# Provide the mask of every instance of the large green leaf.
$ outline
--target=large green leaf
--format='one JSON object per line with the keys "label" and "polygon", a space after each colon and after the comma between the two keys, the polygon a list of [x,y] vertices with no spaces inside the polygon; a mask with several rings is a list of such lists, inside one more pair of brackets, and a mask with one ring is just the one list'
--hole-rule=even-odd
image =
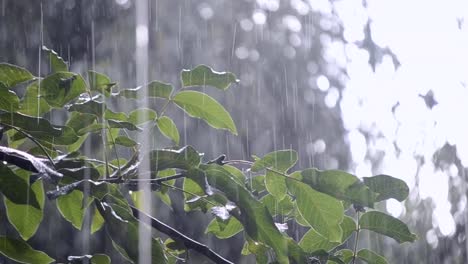
{"label": "large green leaf", "polygon": [[[126,258],[136,263],[139,263],[139,229],[140,222],[138,222],[128,210],[128,208],[122,207],[116,204],[110,203],[103,203],[104,215],[103,216],[105,220],[105,226],[108,234],[111,238],[116,249]],[[163,244],[159,239],[152,238],[151,243],[151,259],[153,264],[162,263],[167,263],[167,258],[164,253]],[[149,226],[147,232],[151,233]]]}
{"label": "large green leaf", "polygon": [[0,82],[0,110],[4,110],[9,112],[13,112],[18,110],[19,108],[19,99],[15,92],[12,91],[8,89],[4,83]]}
{"label": "large green leaf", "polygon": [[206,85],[215,87],[219,89],[224,90],[228,89],[231,83],[235,83],[240,82],[233,73],[227,72],[217,72],[205,65],[198,65],[193,69],[189,70],[185,69],[181,72],[182,83],[184,87],[193,86],[204,86]]}
{"label": "large green leaf", "polygon": [[82,113],[91,114],[92,114],[100,118],[102,118],[107,108],[106,104],[93,100],[86,100],[88,101],[76,103],[69,107],[69,111],[73,112],[74,111]]}
{"label": "large green leaf", "polygon": [[0,63],[0,82],[4,83],[6,86],[8,88],[12,87],[20,83],[30,80],[32,80],[34,77],[29,71],[24,68],[14,65],[6,63]]}
{"label": "large green leaf", "polygon": [[165,83],[157,81],[153,81],[146,85],[129,89],[125,89],[119,92],[119,95],[127,98],[136,99],[150,97],[157,97],[162,98],[169,99],[173,89],[172,85]]}
{"label": "large green leaf", "polygon": [[159,171],[164,170],[170,168],[177,168],[187,170],[191,168],[199,166],[201,160],[200,155],[192,146],[186,146],[178,150],[164,149],[151,151],[150,153],[151,171]]}
{"label": "large green leaf", "polygon": [[292,150],[278,150],[280,151],[275,151],[267,154],[262,158],[255,161],[251,168],[253,172],[257,172],[263,169],[268,168],[274,169],[274,170],[285,173],[289,169],[294,166],[298,159],[297,151]]}
{"label": "large green leaf", "polygon": [[62,57],[59,56],[58,53],[53,50],[48,48],[45,46],[43,46],[42,49],[49,54],[49,61],[52,72],[56,72],[63,71],[63,72],[68,71],[68,66],[67,64]]}
{"label": "large green leaf", "polygon": [[123,128],[132,131],[139,131],[143,130],[130,122],[114,120],[113,119],[109,119],[107,120],[110,128]]}
{"label": "large green leaf", "polygon": [[343,231],[343,235],[341,241],[341,242],[345,242],[351,235],[353,232],[357,230],[357,226],[356,223],[353,218],[350,217],[345,215],[340,225]]}
{"label": "large green leaf", "polygon": [[39,81],[37,80],[28,85],[28,86],[21,102],[20,108],[21,108],[19,112],[23,114],[35,117],[40,117],[44,114],[50,111],[51,108],[47,102],[44,98],[39,96]]}
{"label": "large green leaf", "polygon": [[105,221],[104,219],[97,209],[98,208],[94,208],[94,211],[91,222],[91,226],[90,233],[93,234],[101,229],[104,225]]}
{"label": "large green leaf", "polygon": [[[39,204],[40,209],[29,205],[22,204],[18,204],[11,201],[5,197],[4,201],[7,215],[9,222],[13,225],[20,235],[22,239],[27,240],[35,234],[43,218],[43,211],[45,199],[44,190],[42,181],[38,180],[33,185],[32,183],[31,188]],[[29,181],[28,173],[17,173],[18,176],[22,178],[26,181]]]}
{"label": "large green leaf", "polygon": [[360,217],[359,224],[361,229],[367,229],[378,233],[392,238],[400,243],[407,242],[414,242],[417,238],[416,234],[411,233],[406,224],[398,219],[384,213],[376,211],[370,211],[365,213]]}
{"label": "large green leaf", "polygon": [[[264,243],[269,246],[275,251],[278,263],[289,263],[288,244],[287,240],[276,227],[272,217],[269,213],[267,208],[260,202],[252,196],[250,192],[237,182],[231,174],[221,166],[216,164],[200,165],[204,171],[210,185],[218,189],[223,191],[227,198],[238,206],[241,212],[238,220],[242,223],[247,234],[254,240]],[[304,263],[303,256],[296,256],[295,262],[299,263]]]}
{"label": "large green leaf", "polygon": [[310,253],[320,250],[323,250],[328,251],[336,247],[341,244],[338,242],[330,242],[328,239],[321,235],[313,229],[309,229],[304,235],[300,241],[299,244],[304,251]]}
{"label": "large green leaf", "polygon": [[82,77],[77,74],[69,72],[57,72],[48,76],[41,80],[40,87],[40,96],[46,100],[50,106],[60,108],[64,107],[68,103],[72,100],[78,97],[82,93],[86,92],[86,84]]}
{"label": "large green leaf", "polygon": [[62,216],[76,228],[79,230],[81,230],[85,214],[86,208],[83,208],[83,191],[75,190],[70,193],[66,195],[59,196],[57,200],[57,207]]}
{"label": "large green leaf", "polygon": [[39,210],[41,210],[41,207],[37,197],[36,197],[35,193],[31,188],[27,180],[20,176],[15,174],[12,170],[2,163],[0,163],[0,192],[4,194],[9,200],[17,204],[26,206],[30,205]]}
{"label": "large green leaf", "polygon": [[118,136],[118,137],[114,139],[114,143],[122,146],[129,147],[133,147],[139,144],[132,139],[126,136]]}
{"label": "large green leaf", "polygon": [[135,125],[139,125],[147,122],[156,120],[157,116],[157,114],[154,110],[147,108],[139,108],[129,113],[128,121],[134,124]]}
{"label": "large green leaf", "polygon": [[301,172],[302,181],[316,190],[327,194],[339,199],[353,203],[369,207],[373,207],[377,194],[373,192],[355,176],[346,172],[337,170],[329,170],[323,171],[315,169],[307,169]]}
{"label": "large green leaf", "polygon": [[111,88],[117,84],[115,82],[111,82],[110,78],[104,74],[94,71],[90,70],[89,72],[88,70],[88,80],[90,85],[90,89],[93,91],[97,91],[104,95],[108,97],[111,95]]}
{"label": "large green leaf", "polygon": [[265,185],[267,190],[274,196],[279,200],[281,200],[285,197],[287,190],[285,179],[284,175],[276,172],[276,171],[284,173],[293,166],[298,161],[297,152],[293,150],[281,150],[266,154],[264,157],[256,161],[252,166],[252,171],[257,172],[263,169],[269,168],[274,170],[267,170],[265,178]]}
{"label": "large green leaf", "polygon": [[172,119],[166,116],[161,116],[157,121],[157,125],[162,134],[176,143],[176,145],[179,145],[180,139],[179,132],[175,124]]}
{"label": "large green leaf", "polygon": [[78,136],[82,136],[86,133],[81,133],[80,129],[81,130],[95,123],[97,119],[95,115],[77,112],[72,112],[69,118],[66,123],[66,127],[67,126],[75,130]]}
{"label": "large green leaf", "polygon": [[243,226],[242,225],[236,218],[232,217],[231,216],[228,220],[224,221],[217,218],[213,219],[209,224],[206,229],[205,233],[211,233],[217,237],[218,238],[222,239],[226,239],[231,237],[237,234],[243,230]]}
{"label": "large green leaf", "polygon": [[310,226],[330,241],[335,242],[340,242],[342,237],[342,230],[340,224],[342,222],[344,214],[344,210],[341,202],[334,198],[326,194],[316,191],[305,184],[292,179],[287,181],[287,185],[290,192],[296,199],[297,206],[300,213]]}
{"label": "large green leaf", "polygon": [[285,198],[280,201],[270,194],[268,194],[263,197],[262,196],[261,202],[265,205],[272,216],[281,215],[286,216],[290,214],[291,214],[294,209],[294,204],[292,199],[290,196],[286,196]]}
{"label": "large green leaf", "polygon": [[370,264],[387,264],[387,263],[386,259],[382,256],[370,250],[366,249],[362,249],[357,252],[357,257],[362,260]]}
{"label": "large green leaf", "polygon": [[20,263],[41,264],[48,264],[54,262],[54,259],[50,258],[48,255],[41,251],[34,250],[30,245],[23,241],[6,237],[4,236],[0,236],[0,253],[8,258],[9,258]]}
{"label": "large green leaf", "polygon": [[237,130],[233,120],[230,115],[222,105],[218,103],[215,99],[204,93],[199,92],[195,91],[181,91],[174,96],[173,101],[189,115],[192,117],[200,118],[207,122],[211,126],[218,129],[225,129],[236,135],[237,135]]}
{"label": "large green leaf", "polygon": [[379,194],[375,200],[380,201],[388,199],[393,198],[401,202],[407,198],[409,194],[409,188],[403,180],[386,175],[376,175],[378,176],[367,177],[363,177],[364,184],[368,186],[374,192]]}

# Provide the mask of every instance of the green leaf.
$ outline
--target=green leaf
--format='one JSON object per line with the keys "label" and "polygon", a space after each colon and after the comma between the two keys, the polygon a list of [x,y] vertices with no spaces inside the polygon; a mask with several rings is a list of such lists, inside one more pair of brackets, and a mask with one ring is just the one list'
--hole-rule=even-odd
{"label": "green leaf", "polygon": [[173,120],[166,116],[161,116],[157,121],[157,125],[161,133],[168,138],[172,140],[177,144],[175,145],[179,145],[180,139],[179,132]]}
{"label": "green leaf", "polygon": [[[43,184],[41,180],[32,183],[31,188],[39,204],[40,209],[29,205],[21,204],[17,204],[11,201],[7,198],[4,199],[4,203],[6,208],[6,211],[9,222],[13,225],[20,235],[23,240],[27,240],[33,236],[36,232],[43,218],[43,211],[45,199]],[[26,173],[24,176],[16,174],[25,180],[29,182],[29,177]]]}
{"label": "green leaf", "polygon": [[[352,250],[348,249],[342,249],[336,252],[335,252],[334,256],[338,258],[344,262],[345,263],[351,263],[349,262],[353,259],[354,253]],[[332,264],[337,263],[339,262],[332,261],[330,260],[326,263],[328,264]]]}
{"label": "green leaf", "polygon": [[[103,203],[105,224],[107,233],[111,238],[116,249],[126,258],[136,263],[139,263],[139,226],[141,223],[134,218],[127,208],[114,204]],[[158,239],[152,238],[151,245],[151,255],[152,263],[167,263],[167,258],[164,253],[162,240]],[[144,227],[147,227],[147,232],[151,233],[151,229],[147,226]]]}
{"label": "green leaf", "polygon": [[98,231],[102,228],[105,222],[104,218],[102,216],[97,209],[98,208],[94,208],[94,211],[92,219],[91,228],[90,233],[93,234]]}
{"label": "green leaf", "polygon": [[207,227],[205,233],[211,233],[220,239],[226,239],[231,237],[237,234],[243,230],[243,226],[242,225],[236,218],[232,217],[230,217],[227,221],[223,221],[216,218],[212,220],[208,226]]}
{"label": "green leaf", "polygon": [[5,83],[4,85],[1,81],[0,84],[0,110],[4,110],[10,112],[14,112],[18,110],[20,106],[19,103],[19,99],[15,92],[12,91],[7,89]]}
{"label": "green leaf", "polygon": [[376,201],[380,201],[388,199],[393,198],[401,202],[407,198],[409,194],[409,188],[403,180],[386,175],[376,175],[378,176],[367,177],[363,177],[364,184],[368,186],[372,191],[379,194],[376,199]]}
{"label": "green leaf", "polygon": [[257,172],[266,168],[270,168],[284,173],[289,169],[294,166],[298,159],[297,151],[292,150],[281,150],[273,152],[267,154],[262,158],[255,161],[251,168],[253,172]]}
{"label": "green leaf", "polygon": [[54,259],[50,258],[48,255],[41,251],[34,250],[30,245],[23,241],[6,237],[4,236],[0,236],[0,253],[8,258],[9,258],[20,263],[41,264],[48,264],[54,262]]}
{"label": "green leaf", "polygon": [[57,200],[57,207],[62,216],[76,228],[79,230],[81,230],[84,218],[86,208],[83,208],[83,192],[75,190],[70,193],[66,195],[59,196]]}
{"label": "green leaf", "polygon": [[130,138],[125,136],[117,136],[119,137],[115,138],[115,144],[116,144],[127,147],[133,147],[139,144]]}
{"label": "green leaf", "polygon": [[51,49],[49,49],[45,46],[43,46],[42,49],[43,50],[47,52],[49,56],[49,60],[52,71],[53,72],[57,72],[61,71],[63,72],[68,71],[68,65],[64,60],[63,58],[58,55],[58,53]]}
{"label": "green leaf", "polygon": [[111,260],[110,257],[104,254],[96,254],[92,256],[91,260],[91,264],[111,264]]}
{"label": "green leaf", "polygon": [[387,263],[386,259],[382,256],[370,250],[366,249],[362,249],[357,252],[357,257],[362,260],[370,264],[387,264]]}
{"label": "green leaf", "polygon": [[329,170],[323,171],[315,169],[307,169],[301,172],[302,181],[310,186],[317,191],[325,193],[341,200],[347,201],[372,208],[377,194],[373,192],[355,176],[346,172],[337,170]]}
{"label": "green leaf", "polygon": [[125,113],[121,112],[114,112],[109,109],[106,108],[104,112],[104,119],[107,119],[105,120],[111,119],[119,121],[130,121],[127,119],[129,119],[127,115]]}
{"label": "green leaf", "polygon": [[107,119],[108,123],[111,128],[123,128],[132,131],[140,131],[143,130],[132,123],[124,121],[120,121],[111,119]]}
{"label": "green leaf", "polygon": [[125,89],[119,92],[119,95],[127,98],[136,99],[150,97],[154,98],[157,97],[162,98],[169,99],[173,89],[172,85],[165,83],[157,81],[153,81],[148,84],[144,86],[140,86],[135,88],[129,89]]}
{"label": "green leaf", "polygon": [[178,150],[165,149],[157,150],[150,151],[150,155],[151,171],[159,171],[164,170],[170,168],[175,168],[187,170],[191,168],[197,167],[200,163],[201,159],[199,154],[192,146],[186,146]]}
{"label": "green leaf", "polygon": [[194,86],[204,86],[206,85],[215,87],[221,90],[227,90],[231,83],[238,83],[239,81],[233,73],[227,72],[217,72],[205,65],[197,65],[194,69],[190,70],[185,69],[181,72],[181,76],[183,87]]}
{"label": "green leaf", "polygon": [[133,111],[129,113],[128,121],[134,124],[135,125],[139,125],[147,122],[156,120],[157,116],[157,113],[153,110],[148,108],[140,108]]}
{"label": "green leaf", "polygon": [[273,171],[268,170],[266,173],[265,178],[265,185],[268,192],[274,196],[279,200],[283,200],[285,197],[287,193],[287,189],[285,179],[283,175],[275,172]]}
{"label": "green leaf", "polygon": [[356,223],[353,218],[350,217],[345,215],[340,225],[343,231],[343,233],[341,241],[342,243],[344,242],[350,237],[353,232],[357,230],[357,226]]}
{"label": "green leaf", "polygon": [[39,81],[34,81],[26,87],[26,92],[22,99],[19,112],[23,114],[36,117],[40,117],[44,114],[50,111],[51,108],[47,102],[44,98],[39,96]]}
{"label": "green leaf", "polygon": [[6,63],[0,63],[0,82],[4,83],[8,89],[9,88],[12,87],[20,83],[34,79],[34,77],[29,71],[24,68],[14,65]]}
{"label": "green leaf", "polygon": [[2,163],[0,166],[0,192],[4,194],[9,200],[19,205],[30,205],[39,210],[41,210],[41,207],[34,192],[29,185],[28,181],[22,177],[15,174],[12,170]]}
{"label": "green leaf", "polygon": [[361,229],[367,229],[389,237],[393,238],[399,243],[408,242],[412,242],[416,240],[417,236],[409,231],[407,225],[398,219],[384,213],[376,211],[370,211],[365,213],[360,217],[359,224]]}
{"label": "green leaf", "polygon": [[344,214],[344,210],[341,202],[330,196],[316,191],[305,184],[294,180],[288,180],[287,183],[288,188],[291,194],[295,196],[297,207],[300,213],[310,226],[330,241],[335,242],[340,242],[342,237],[342,230],[339,224],[342,222]]}
{"label": "green leaf", "polygon": [[106,104],[93,100],[86,100],[88,101],[72,104],[69,108],[70,113],[74,111],[82,113],[91,114],[92,114],[100,118],[103,117],[105,112],[107,108]]}
{"label": "green leaf", "polygon": [[328,239],[321,235],[313,229],[311,228],[310,230],[305,233],[301,240],[300,239],[299,246],[306,252],[311,253],[319,250],[323,250],[328,251],[336,247],[341,244],[338,242],[330,242]]}
{"label": "green leaf", "polygon": [[[288,243],[285,238],[280,232],[275,225],[272,217],[265,206],[251,195],[249,191],[243,186],[236,182],[231,174],[221,166],[216,164],[211,164],[209,165],[202,165],[200,166],[205,172],[209,184],[214,187],[224,192],[227,198],[238,206],[241,212],[239,221],[242,223],[246,232],[253,240],[265,243],[275,251],[277,260],[280,263],[289,263],[288,252]],[[303,263],[303,260],[295,260],[299,263]]]}
{"label": "green leaf", "polygon": [[66,123],[66,127],[67,126],[71,128],[77,132],[77,135],[81,136],[85,134],[86,133],[79,133],[80,130],[89,126],[95,123],[96,121],[96,117],[95,115],[77,112],[72,112],[69,118]]}
{"label": "green leaf", "polygon": [[173,101],[189,115],[196,118],[200,118],[207,122],[211,126],[218,129],[224,129],[228,130],[235,135],[237,135],[237,130],[235,125],[230,115],[223,106],[214,99],[208,95],[200,92],[194,91],[183,91],[178,93],[174,96]]}
{"label": "green leaf", "polygon": [[286,216],[290,214],[291,214],[294,209],[294,204],[292,199],[290,196],[286,196],[285,198],[280,201],[270,194],[268,194],[263,197],[262,196],[261,202],[265,205],[272,216],[281,215]]}
{"label": "green leaf", "polygon": [[90,70],[89,72],[88,70],[88,78],[90,86],[91,91],[97,91],[103,94],[107,97],[111,96],[111,88],[117,84],[115,82],[111,82],[110,78],[104,74],[94,71]]}
{"label": "green leaf", "polygon": [[184,210],[188,212],[194,210],[199,209],[205,213],[208,211],[208,206],[207,204],[201,197],[205,196],[205,192],[203,188],[197,183],[193,180],[189,178],[184,178],[183,188],[184,192],[185,203],[184,206]]}
{"label": "green leaf", "polygon": [[40,87],[40,96],[46,100],[50,106],[60,108],[64,107],[68,103],[72,100],[78,97],[82,93],[86,92],[86,83],[80,75],[74,73],[68,72],[57,72],[52,74],[41,80]]}

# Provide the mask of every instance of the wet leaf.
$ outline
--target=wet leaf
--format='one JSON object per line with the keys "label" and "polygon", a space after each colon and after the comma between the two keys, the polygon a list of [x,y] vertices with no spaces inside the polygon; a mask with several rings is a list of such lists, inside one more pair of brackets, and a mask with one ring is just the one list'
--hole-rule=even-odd
{"label": "wet leaf", "polygon": [[67,120],[66,125],[67,126],[73,129],[80,136],[84,135],[86,133],[80,133],[80,130],[89,126],[95,123],[97,119],[95,115],[77,112],[72,112],[70,115],[69,119]]}
{"label": "wet leaf", "polygon": [[90,89],[93,91],[97,91],[107,97],[111,96],[111,88],[117,84],[115,82],[111,82],[110,78],[106,75],[95,71],[90,70],[89,72],[88,70],[88,80],[90,85]]}
{"label": "wet leaf", "polygon": [[357,252],[357,257],[362,260],[370,264],[387,264],[387,262],[385,258],[370,250],[366,249],[362,249]]}
{"label": "wet leaf", "polygon": [[186,146],[178,150],[164,149],[151,151],[150,153],[151,171],[159,171],[164,170],[170,168],[175,168],[187,170],[191,168],[197,167],[200,163],[201,159],[199,154],[192,146]]}
{"label": "wet leaf", "polygon": [[77,190],[73,190],[73,191],[65,195],[59,196],[56,202],[57,208],[62,216],[76,228],[76,229],[81,230],[85,214],[86,208],[83,208],[83,193]]}
{"label": "wet leaf", "polygon": [[124,121],[120,121],[111,119],[107,119],[108,123],[111,128],[123,128],[132,131],[141,131],[143,130],[132,123]]}
{"label": "wet leaf", "polygon": [[102,216],[96,208],[94,206],[94,210],[93,216],[91,222],[91,226],[90,233],[93,234],[98,231],[102,228],[105,222],[104,218]]}
{"label": "wet leaf", "polygon": [[281,150],[273,152],[267,154],[262,158],[255,161],[251,168],[253,172],[257,172],[266,168],[270,168],[284,173],[289,169],[294,166],[298,159],[297,152],[293,150]]}
{"label": "wet leaf", "polygon": [[315,169],[307,169],[301,172],[302,181],[310,186],[317,191],[325,193],[341,200],[369,207],[373,207],[377,194],[373,192],[355,176],[346,172],[337,170],[329,170],[323,171]]}
{"label": "wet leaf", "polygon": [[4,83],[6,86],[6,88],[9,88],[26,81],[32,80],[34,77],[29,71],[24,68],[14,65],[6,63],[0,63],[0,82]]}
{"label": "wet leaf", "polygon": [[[5,197],[4,202],[8,219],[18,232],[23,240],[27,240],[33,236],[36,232],[43,218],[43,210],[44,206],[45,198],[44,190],[42,181],[36,181],[31,187],[34,196],[37,200],[39,204],[39,208],[34,207],[30,205],[22,204],[18,204],[11,201]],[[29,179],[29,175],[26,173],[24,176],[17,173],[17,175],[27,182]]]}
{"label": "wet leaf", "polygon": [[289,180],[287,183],[288,189],[296,199],[297,207],[300,213],[310,226],[312,227],[323,236],[332,242],[340,242],[342,237],[342,230],[339,224],[342,222],[344,214],[344,210],[341,202],[330,196],[316,191],[305,184],[294,180]]}
{"label": "wet leaf", "polygon": [[166,116],[161,116],[157,121],[157,125],[161,133],[168,138],[172,140],[178,145],[180,140],[179,132],[173,120]]}
{"label": "wet leaf", "polygon": [[150,97],[154,98],[155,97],[169,99],[173,89],[172,85],[165,83],[157,81],[153,81],[148,84],[144,86],[140,86],[135,88],[129,89],[125,89],[119,92],[119,95],[127,98],[136,99]]}
{"label": "wet leaf", "polygon": [[224,129],[229,130],[232,134],[237,135],[237,130],[232,118],[225,108],[214,99],[208,95],[200,92],[194,91],[183,91],[176,94],[173,99],[176,104],[186,112],[189,116],[202,119],[205,121],[211,126],[218,129]]}
{"label": "wet leaf", "polygon": [[313,229],[311,227],[304,235],[300,241],[299,244],[304,251],[310,253],[320,250],[323,250],[328,251],[340,245],[340,243],[338,242],[331,242],[325,237],[321,235]]}
{"label": "wet leaf", "polygon": [[272,216],[281,215],[285,216],[291,214],[294,208],[294,205],[292,200],[290,196],[286,196],[285,198],[280,201],[270,194],[268,194],[263,197],[262,196],[261,202],[267,207],[269,211]]}
{"label": "wet leaf", "polygon": [[115,138],[115,144],[116,144],[127,147],[133,147],[139,144],[132,139],[128,137],[124,136],[117,136],[119,137]]}
{"label": "wet leaf", "polygon": [[218,238],[221,239],[226,239],[231,237],[237,234],[243,230],[243,226],[242,225],[236,218],[232,217],[231,217],[226,221],[220,221],[216,219],[216,218],[211,221],[207,227],[205,233],[210,233],[214,235]]}
{"label": "wet leaf", "polygon": [[364,184],[368,186],[373,192],[378,193],[376,201],[388,200],[387,199],[393,198],[401,202],[407,198],[409,194],[409,188],[403,180],[386,175],[376,175],[378,176],[367,177],[363,177]]}
{"label": "wet leaf", "polygon": [[345,242],[351,235],[353,232],[357,230],[357,226],[356,223],[353,218],[350,217],[345,215],[340,225],[343,231],[341,242]]}
{"label": "wet leaf", "polygon": [[78,97],[82,93],[86,92],[86,83],[80,75],[74,73],[68,72],[57,72],[48,76],[41,80],[40,96],[45,99],[50,106],[60,108],[64,107],[68,103],[72,100]]}
{"label": "wet leaf", "polygon": [[[232,176],[228,171],[224,170],[222,166],[214,164],[202,165],[201,167],[205,172],[207,178],[210,185],[218,189],[223,190],[227,198],[238,206],[241,212],[239,221],[242,223],[246,232],[253,240],[265,243],[275,251],[277,260],[280,263],[289,263],[288,252],[288,244],[285,237],[281,233],[275,225],[272,217],[265,206],[251,195],[249,191],[235,181]],[[296,262],[300,263],[303,261],[298,261]]]}
{"label": "wet leaf", "polygon": [[50,111],[51,108],[45,99],[39,96],[39,81],[36,80],[27,86],[25,95],[24,95],[20,105],[20,109],[19,113],[35,117],[40,117],[44,114]]}
{"label": "wet leaf", "polygon": [[5,83],[4,85],[1,81],[0,84],[0,110],[4,110],[9,112],[13,112],[18,110],[19,108],[19,99],[15,92],[12,91],[7,89]]}
{"label": "wet leaf", "polygon": [[365,213],[360,217],[359,224],[361,229],[367,229],[386,236],[390,237],[394,239],[399,243],[416,241],[417,237],[415,234],[411,233],[406,224],[398,219],[384,213],[376,211],[370,211]]}
{"label": "wet leaf", "polygon": [[238,83],[239,81],[233,73],[227,72],[217,72],[205,65],[197,65],[194,69],[190,70],[184,69],[181,74],[182,83],[184,87],[193,86],[212,86],[222,90],[228,89],[231,83]]}
{"label": "wet leaf", "polygon": [[107,108],[107,106],[101,102],[100,102],[93,100],[86,100],[88,101],[72,104],[69,108],[70,113],[74,111],[82,113],[91,114],[92,114],[99,118],[103,117],[104,114]]}
{"label": "wet leaf", "polygon": [[54,262],[54,259],[50,258],[48,255],[41,251],[35,250],[28,244],[25,242],[20,240],[9,238],[4,236],[0,236],[0,253],[8,258],[21,263],[40,264],[48,264]]}
{"label": "wet leaf", "polygon": [[0,164],[0,191],[7,198],[14,203],[20,205],[29,205],[39,210],[42,210],[39,202],[34,192],[29,185],[28,181],[22,177],[17,175],[9,168],[5,164]]}
{"label": "wet leaf", "polygon": [[48,48],[45,46],[43,46],[42,49],[44,51],[49,55],[49,61],[52,72],[57,72],[61,71],[65,72],[68,71],[68,65],[64,60],[63,58],[58,55],[58,53],[53,50]]}
{"label": "wet leaf", "polygon": [[154,110],[147,108],[140,108],[130,112],[128,119],[128,123],[129,121],[135,125],[139,125],[147,122],[156,120],[157,116],[157,114]]}

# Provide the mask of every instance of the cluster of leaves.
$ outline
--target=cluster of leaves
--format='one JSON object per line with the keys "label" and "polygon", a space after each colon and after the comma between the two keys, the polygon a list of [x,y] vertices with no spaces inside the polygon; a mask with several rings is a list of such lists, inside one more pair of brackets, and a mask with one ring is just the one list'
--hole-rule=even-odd
{"label": "cluster of leaves", "polygon": [[[36,232],[42,220],[45,203],[53,201],[63,217],[80,231],[86,214],[91,217],[91,235],[104,227],[116,250],[129,261],[138,263],[138,229],[141,222],[166,234],[170,239],[152,238],[151,251],[153,263],[175,263],[189,250],[195,250],[217,263],[231,263],[210,249],[140,210],[143,203],[141,197],[142,175],[146,175],[145,181],[164,203],[172,204],[168,191],[180,191],[184,193],[186,211],[200,210],[215,215],[205,230],[220,239],[227,239],[241,232],[246,240],[241,254],[254,254],[258,263],[276,262],[281,263],[353,263],[358,259],[371,263],[386,263],[385,258],[368,249],[357,249],[359,231],[366,229],[390,237],[401,243],[414,241],[416,237],[403,222],[391,216],[373,209],[376,203],[392,198],[402,201],[407,198],[409,190],[403,181],[387,175],[360,178],[339,170],[320,171],[314,168],[290,172],[299,158],[294,150],[275,151],[253,161],[229,160],[223,155],[214,160],[203,162],[203,155],[191,146],[180,147],[178,128],[171,118],[164,114],[168,106],[173,103],[190,116],[202,119],[215,129],[225,129],[237,135],[236,127],[230,115],[222,105],[208,95],[190,88],[209,86],[224,90],[238,81],[232,73],[214,71],[203,65],[181,72],[181,87],[175,90],[171,84],[155,81],[132,89],[121,89],[104,74],[93,71],[87,73],[87,82],[80,74],[68,72],[68,64],[52,50],[44,49],[48,53],[52,72],[44,78],[34,76],[24,68],[4,63],[0,65],[0,127],[7,146],[0,146],[1,165],[0,191],[3,195],[8,220],[18,232],[18,238],[0,236],[0,253],[9,258],[22,263],[50,263],[55,261],[45,253],[31,248],[27,242]],[[128,113],[114,112],[106,103],[111,97],[132,100],[147,97],[159,98],[162,102],[160,109],[138,108]],[[137,134],[157,127],[161,134],[173,141],[174,146],[162,149],[145,150],[134,139]],[[84,156],[80,151],[83,144],[93,134],[101,136],[103,160]],[[68,257],[70,262],[110,263],[110,258],[103,254]],[[294,222],[309,229],[297,242],[288,233],[288,227]],[[52,124],[45,117],[54,110],[66,112],[66,123],[59,125]],[[118,156],[117,146],[130,149],[133,154],[128,160]],[[352,251],[343,246],[354,237],[355,241]],[[149,168],[140,167],[143,158],[149,161]],[[22,97],[18,97],[18,91],[22,85],[26,88]],[[110,160],[110,153],[114,154],[116,160]],[[356,215],[356,220],[347,215]]]}

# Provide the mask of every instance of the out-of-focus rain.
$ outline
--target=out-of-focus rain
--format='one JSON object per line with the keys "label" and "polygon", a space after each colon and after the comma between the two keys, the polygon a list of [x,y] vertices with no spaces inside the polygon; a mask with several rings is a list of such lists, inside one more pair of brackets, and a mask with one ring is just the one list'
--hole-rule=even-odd
{"label": "out-of-focus rain", "polygon": [[[40,52],[43,45],[54,49],[71,64],[71,71],[82,72],[91,69],[107,74],[122,87],[133,87],[155,80],[180,84],[179,71],[201,64],[235,73],[241,81],[225,94],[208,87],[201,87],[226,106],[239,129],[239,137],[212,129],[203,122],[190,119],[171,108],[167,109],[182,130],[181,145],[189,144],[204,152],[208,159],[224,153],[231,159],[250,159],[253,154],[260,156],[273,150],[289,148],[297,150],[300,158],[296,168],[343,169],[361,176],[387,174],[403,179],[411,188],[410,198],[404,203],[393,201],[387,202],[386,209],[409,224],[419,238],[414,244],[403,245],[368,234],[361,236],[363,244],[383,253],[391,263],[466,263],[468,259],[466,232],[468,228],[466,174],[468,159],[467,127],[462,118],[468,111],[466,100],[468,96],[468,29],[465,21],[468,17],[468,4],[462,0],[439,1],[315,0],[203,0],[162,0],[150,1],[110,0],[19,1],[2,0],[0,14],[0,61],[21,65],[38,74],[48,72],[49,63]],[[86,255],[91,247],[113,252],[110,244],[100,245],[98,240],[87,237],[71,240],[75,231],[63,222],[49,223],[49,234],[37,233],[31,241],[38,248],[48,248],[47,241],[56,239],[58,247],[47,251],[55,252],[58,259],[79,248]],[[196,239],[202,239],[205,225],[196,226],[192,223],[206,223],[209,219],[201,213],[192,213],[187,217],[177,217],[186,214],[181,207],[169,208],[149,195],[147,207],[159,218]],[[223,242],[207,236],[209,241],[202,241],[224,256],[239,262],[250,263],[252,259],[239,256],[242,239],[237,236]],[[165,147],[171,143],[162,137],[144,134],[138,140],[148,147]],[[143,98],[134,104],[160,109],[158,102]],[[83,149],[90,153],[94,151],[90,142]],[[59,214],[49,207],[51,217]],[[9,232],[2,224],[1,233]],[[140,235],[150,235],[142,229]],[[192,256],[195,264],[198,256]],[[157,142],[150,146],[146,142]]]}

